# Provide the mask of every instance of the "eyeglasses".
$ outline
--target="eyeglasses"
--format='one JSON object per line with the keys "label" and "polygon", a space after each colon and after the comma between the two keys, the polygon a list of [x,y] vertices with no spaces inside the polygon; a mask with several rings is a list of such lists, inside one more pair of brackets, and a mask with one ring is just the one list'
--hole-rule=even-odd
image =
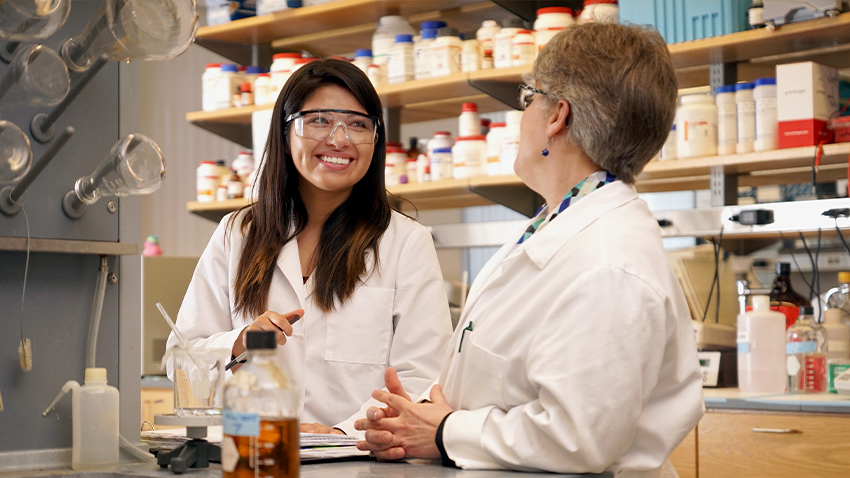
{"label": "eyeglasses", "polygon": [[525,84],[521,84],[518,86],[519,92],[519,105],[521,110],[527,109],[532,103],[534,94],[539,94],[545,96],[549,94],[541,90]]}
{"label": "eyeglasses", "polygon": [[341,124],[346,138],[351,144],[373,144],[377,137],[377,129],[381,120],[375,116],[348,110],[334,109],[318,109],[303,111],[291,114],[285,119],[286,123],[292,122],[295,134],[301,137],[321,141],[332,139]]}

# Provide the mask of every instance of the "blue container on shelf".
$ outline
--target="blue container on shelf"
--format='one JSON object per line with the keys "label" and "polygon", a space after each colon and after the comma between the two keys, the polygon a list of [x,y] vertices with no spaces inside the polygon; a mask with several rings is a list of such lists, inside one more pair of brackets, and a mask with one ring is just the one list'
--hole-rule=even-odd
{"label": "blue container on shelf", "polygon": [[749,0],[619,0],[619,21],[626,23],[654,26],[659,32],[668,44],[717,36],[741,31],[749,29],[748,16]]}

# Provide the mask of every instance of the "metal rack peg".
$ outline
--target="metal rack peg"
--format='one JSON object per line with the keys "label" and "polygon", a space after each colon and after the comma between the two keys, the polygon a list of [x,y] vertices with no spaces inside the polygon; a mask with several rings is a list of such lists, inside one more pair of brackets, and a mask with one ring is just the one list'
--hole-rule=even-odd
{"label": "metal rack peg", "polygon": [[0,211],[9,216],[16,214],[20,209],[23,206],[17,202],[29,186],[34,180],[44,169],[75,132],[74,127],[68,126],[35,163],[27,174],[14,186],[8,186],[0,190]]}
{"label": "metal rack peg", "polygon": [[109,61],[105,54],[98,57],[88,70],[85,71],[71,88],[66,97],[47,114],[40,113],[34,116],[30,124],[30,130],[33,138],[42,143],[46,143],[52,139],[54,135],[54,123],[87,84],[100,70]]}

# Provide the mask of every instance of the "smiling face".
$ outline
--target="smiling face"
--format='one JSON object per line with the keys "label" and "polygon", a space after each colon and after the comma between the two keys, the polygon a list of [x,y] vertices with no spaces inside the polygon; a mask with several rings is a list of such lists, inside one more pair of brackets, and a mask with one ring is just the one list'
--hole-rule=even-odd
{"label": "smiling face", "polygon": [[[300,176],[300,188],[302,193],[335,193],[348,198],[354,185],[360,181],[368,171],[375,148],[375,144],[352,144],[346,137],[346,132],[342,125],[336,128],[332,137],[321,140],[313,139],[296,135],[294,129],[290,124],[288,137],[291,154],[295,166]],[[327,85],[318,88],[309,96],[300,109],[302,111],[324,109],[339,109],[365,113],[366,110],[349,90],[337,85]]]}

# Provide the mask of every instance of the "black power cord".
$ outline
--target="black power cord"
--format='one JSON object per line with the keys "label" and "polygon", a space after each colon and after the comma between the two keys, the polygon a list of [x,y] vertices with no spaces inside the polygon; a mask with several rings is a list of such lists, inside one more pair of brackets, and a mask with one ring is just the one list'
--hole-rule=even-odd
{"label": "black power cord", "polygon": [[705,322],[707,317],[707,313],[713,294],[715,287],[717,288],[717,294],[715,312],[715,322],[719,323],[720,286],[719,281],[719,256],[722,240],[724,230],[724,226],[721,227],[717,241],[714,245],[714,258],[715,268],[714,275],[708,297],[705,306],[702,318],[702,322]]}

